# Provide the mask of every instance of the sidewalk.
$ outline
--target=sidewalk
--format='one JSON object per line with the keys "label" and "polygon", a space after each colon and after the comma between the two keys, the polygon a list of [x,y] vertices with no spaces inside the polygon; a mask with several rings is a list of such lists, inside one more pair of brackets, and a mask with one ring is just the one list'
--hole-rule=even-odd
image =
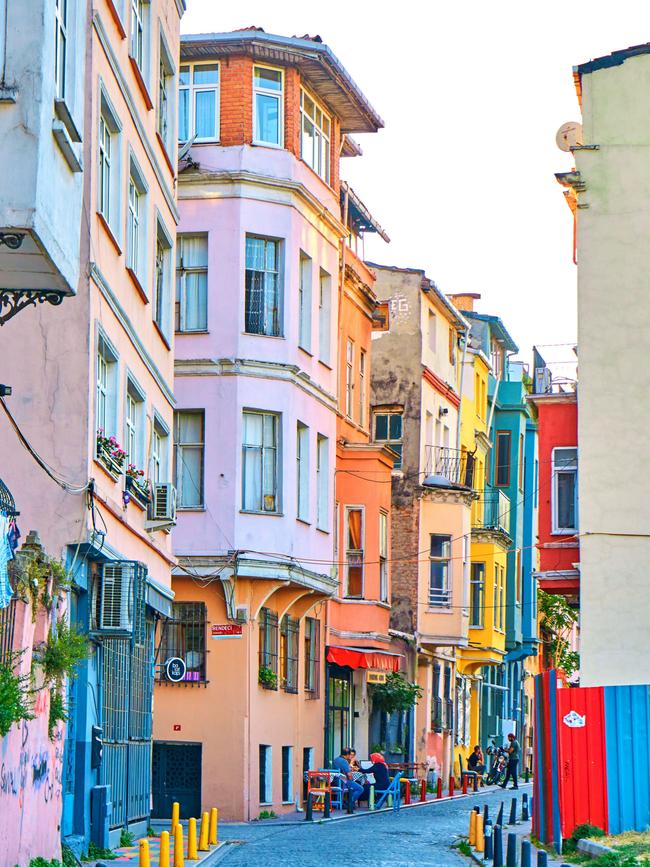
{"label": "sidewalk", "polygon": [[[210,851],[198,852],[198,860],[190,860],[185,855],[185,864],[194,867],[210,867],[225,857],[228,848],[225,841],[221,841],[210,847]],[[100,867],[108,867],[112,864],[119,864],[123,863],[138,864],[139,860],[139,843],[137,839],[132,846],[118,848],[113,850],[117,857],[109,861],[100,859],[95,863]],[[149,841],[150,867],[159,867],[160,836],[144,838]],[[180,821],[183,826],[184,852],[187,853],[187,821]],[[169,830],[169,823],[159,822],[156,831],[157,835],[162,830]],[[170,840],[170,865],[173,864],[173,840]]]}

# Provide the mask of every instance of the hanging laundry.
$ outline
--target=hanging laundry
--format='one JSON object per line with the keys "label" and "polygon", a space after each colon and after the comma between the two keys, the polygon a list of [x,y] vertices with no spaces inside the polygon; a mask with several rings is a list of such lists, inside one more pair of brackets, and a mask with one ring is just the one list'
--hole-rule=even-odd
{"label": "hanging laundry", "polygon": [[14,554],[18,546],[21,535],[16,519],[12,517],[9,523],[8,540],[11,551],[11,557],[14,558]]}
{"label": "hanging laundry", "polygon": [[8,572],[8,562],[14,556],[9,541],[9,526],[10,520],[5,512],[0,512],[0,609],[7,608],[13,595],[13,591],[9,581]]}

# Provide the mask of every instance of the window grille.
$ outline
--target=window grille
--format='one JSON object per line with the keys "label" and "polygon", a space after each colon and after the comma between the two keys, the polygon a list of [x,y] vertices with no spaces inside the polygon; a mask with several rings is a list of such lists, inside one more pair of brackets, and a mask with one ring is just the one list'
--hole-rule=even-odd
{"label": "window grille", "polygon": [[298,670],[299,648],[299,620],[286,615],[282,618],[281,631],[281,652],[280,656],[281,664],[281,686],[287,692],[298,693]]}
{"label": "window grille", "polygon": [[[262,608],[260,614],[259,639],[259,669],[267,668],[277,675],[278,671],[278,614],[266,608]],[[278,688],[268,686],[266,688]]]}
{"label": "window grille", "polygon": [[164,625],[160,660],[161,664],[157,674],[157,680],[165,682],[164,664],[167,659],[174,657],[182,658],[186,665],[186,673],[183,682],[207,683],[206,660],[206,607],[204,603],[194,603],[181,602],[173,604],[173,618]]}
{"label": "window grille", "polygon": [[309,698],[318,698],[320,694],[320,622],[315,618],[307,617],[305,621],[305,679],[304,688]]}
{"label": "window grille", "polygon": [[15,598],[12,598],[8,606],[0,610],[0,664],[6,665],[10,664],[14,645],[15,617]]}

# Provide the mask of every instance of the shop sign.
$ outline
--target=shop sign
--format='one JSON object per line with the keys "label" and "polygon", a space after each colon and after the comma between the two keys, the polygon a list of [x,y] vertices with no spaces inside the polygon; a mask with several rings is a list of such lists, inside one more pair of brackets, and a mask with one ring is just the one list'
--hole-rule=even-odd
{"label": "shop sign", "polygon": [[228,624],[212,624],[211,629],[211,638],[216,639],[241,638],[243,633],[243,625],[230,623]]}
{"label": "shop sign", "polygon": [[381,684],[386,683],[387,679],[387,675],[385,671],[374,671],[368,670],[366,673],[366,679],[367,683],[372,684]]}
{"label": "shop sign", "polygon": [[187,671],[186,663],[181,657],[172,657],[165,661],[164,667],[167,679],[174,683],[183,681]]}

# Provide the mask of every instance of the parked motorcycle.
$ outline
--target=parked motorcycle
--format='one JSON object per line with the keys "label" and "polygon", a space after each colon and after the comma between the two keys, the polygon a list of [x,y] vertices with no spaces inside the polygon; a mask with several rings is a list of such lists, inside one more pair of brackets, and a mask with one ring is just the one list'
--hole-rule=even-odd
{"label": "parked motorcycle", "polygon": [[505,780],[507,770],[508,758],[508,752],[502,747],[487,747],[487,753],[490,758],[490,767],[486,779],[486,785],[502,784]]}

